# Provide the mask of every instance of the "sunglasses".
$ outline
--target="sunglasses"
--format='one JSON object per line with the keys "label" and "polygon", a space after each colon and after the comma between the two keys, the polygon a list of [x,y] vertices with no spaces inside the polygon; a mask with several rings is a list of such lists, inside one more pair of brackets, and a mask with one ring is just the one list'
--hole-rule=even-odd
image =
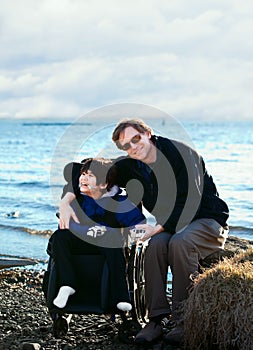
{"label": "sunglasses", "polygon": [[131,147],[131,143],[133,144],[137,144],[141,139],[141,134],[136,134],[138,135],[133,136],[131,140],[129,141],[131,142],[126,143],[123,145],[121,145],[118,141],[117,143],[117,147],[122,150],[126,151],[130,149]]}

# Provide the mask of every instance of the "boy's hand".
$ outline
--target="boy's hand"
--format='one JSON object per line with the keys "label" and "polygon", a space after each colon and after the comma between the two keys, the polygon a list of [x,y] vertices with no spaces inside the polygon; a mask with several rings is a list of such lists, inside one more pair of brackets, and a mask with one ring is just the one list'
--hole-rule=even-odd
{"label": "boy's hand", "polygon": [[90,227],[88,231],[87,230],[87,235],[92,237],[95,238],[103,236],[104,234],[107,230],[108,229],[104,226],[100,226],[96,225],[97,226]]}

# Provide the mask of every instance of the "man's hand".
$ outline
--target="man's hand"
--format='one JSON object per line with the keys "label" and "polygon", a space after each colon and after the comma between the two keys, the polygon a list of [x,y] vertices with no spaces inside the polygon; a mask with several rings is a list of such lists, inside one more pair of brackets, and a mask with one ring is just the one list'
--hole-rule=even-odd
{"label": "man's hand", "polygon": [[132,235],[136,237],[136,239],[141,241],[143,242],[150,238],[154,235],[163,231],[163,227],[160,225],[153,226],[148,224],[138,224],[140,225],[135,225],[135,228],[131,230],[130,229],[131,236],[132,238]]}
{"label": "man's hand", "polygon": [[144,229],[139,229],[135,227],[136,228],[134,228],[130,230],[131,235],[130,235],[132,243],[133,242],[135,242],[139,240],[146,232]]}
{"label": "man's hand", "polygon": [[67,192],[65,196],[62,199],[59,206],[59,223],[60,229],[69,229],[69,224],[71,217],[76,223],[80,223],[79,220],[70,204],[75,198],[75,196],[73,193]]}

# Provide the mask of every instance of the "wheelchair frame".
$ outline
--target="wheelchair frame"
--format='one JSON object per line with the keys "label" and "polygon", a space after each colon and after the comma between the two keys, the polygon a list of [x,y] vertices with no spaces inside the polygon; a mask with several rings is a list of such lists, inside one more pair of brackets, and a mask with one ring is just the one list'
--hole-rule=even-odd
{"label": "wheelchair frame", "polygon": [[[118,333],[119,340],[125,343],[131,343],[136,335],[141,329],[141,323],[147,323],[147,315],[145,295],[144,261],[145,255],[145,245],[138,243],[125,248],[125,252],[127,267],[126,275],[128,280],[130,300],[132,305],[132,310],[128,313],[118,310],[117,312],[120,316],[122,322],[119,326]],[[46,300],[50,316],[53,323],[53,333],[56,338],[60,338],[66,335],[69,329],[71,318],[73,314],[100,314],[111,315],[111,320],[115,322],[115,309],[111,312],[106,306],[102,309],[96,308],[95,311],[80,311],[76,310],[69,312],[67,307],[62,309],[60,309],[52,305],[52,296],[50,296],[50,289],[52,284],[56,284],[56,280],[51,281],[52,278],[56,279],[56,277],[51,275],[54,265],[54,261],[50,254],[50,249],[48,249],[49,259],[47,271],[45,272],[43,280],[43,290]],[[104,291],[106,295],[108,291]],[[104,305],[106,305],[106,301],[104,301]]]}

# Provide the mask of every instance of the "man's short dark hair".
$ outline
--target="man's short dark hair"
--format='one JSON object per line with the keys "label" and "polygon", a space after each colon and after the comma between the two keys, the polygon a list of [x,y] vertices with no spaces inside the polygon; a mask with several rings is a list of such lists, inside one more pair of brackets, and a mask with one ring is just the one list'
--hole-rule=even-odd
{"label": "man's short dark hair", "polygon": [[121,120],[114,130],[112,135],[112,139],[116,144],[119,139],[121,132],[125,132],[123,131],[128,127],[132,127],[138,131],[140,133],[150,132],[151,135],[153,133],[151,128],[142,120],[137,118],[132,118],[134,119],[125,119]]}

